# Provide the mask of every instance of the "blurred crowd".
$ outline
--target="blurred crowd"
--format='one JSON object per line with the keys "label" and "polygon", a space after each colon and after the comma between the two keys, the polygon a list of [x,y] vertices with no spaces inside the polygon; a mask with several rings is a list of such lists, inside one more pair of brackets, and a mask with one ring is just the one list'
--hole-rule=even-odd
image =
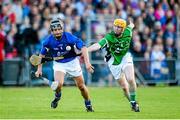
{"label": "blurred crowd", "polygon": [[[0,0],[0,58],[1,62],[4,58],[24,57],[24,55],[28,53],[31,54],[39,51],[41,44],[43,40],[49,33],[49,20],[54,17],[59,17],[64,21],[65,25],[65,31],[70,32],[85,41],[87,41],[87,36],[86,32],[87,28],[87,20],[90,19],[94,20],[91,27],[92,31],[92,35],[94,39],[98,40],[103,36],[99,36],[100,34],[104,34],[112,29],[112,22],[114,18],[122,18],[128,20],[132,19],[136,27],[135,27],[132,40],[131,51],[134,57],[143,57],[149,60],[157,60],[151,68],[156,67],[153,69],[159,69],[157,63],[162,61],[167,58],[176,58],[177,56],[176,44],[177,38],[177,22],[180,12],[180,2],[177,0]],[[111,22],[104,23],[105,19],[111,19]],[[101,23],[101,27],[97,26]],[[97,16],[99,16],[97,21]]]}

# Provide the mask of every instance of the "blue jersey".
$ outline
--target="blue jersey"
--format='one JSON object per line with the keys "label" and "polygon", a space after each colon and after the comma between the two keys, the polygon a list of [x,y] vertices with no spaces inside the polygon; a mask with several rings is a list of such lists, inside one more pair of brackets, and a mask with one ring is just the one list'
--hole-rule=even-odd
{"label": "blue jersey", "polygon": [[[49,53],[53,56],[51,57],[67,56],[74,56],[72,55],[76,53],[73,51],[72,50],[74,46],[79,50],[81,50],[82,47],[85,46],[85,45],[82,40],[78,38],[70,33],[66,32],[63,32],[62,36],[60,40],[56,40],[56,39],[52,34],[47,37],[43,43],[42,50],[41,48],[41,53],[42,55],[46,55],[47,52],[51,52]],[[55,60],[58,62],[59,62],[63,63],[68,62],[76,58],[74,57],[66,57],[68,58],[64,57],[66,58],[59,60]],[[70,46],[71,48],[71,50],[67,50],[67,46]]]}

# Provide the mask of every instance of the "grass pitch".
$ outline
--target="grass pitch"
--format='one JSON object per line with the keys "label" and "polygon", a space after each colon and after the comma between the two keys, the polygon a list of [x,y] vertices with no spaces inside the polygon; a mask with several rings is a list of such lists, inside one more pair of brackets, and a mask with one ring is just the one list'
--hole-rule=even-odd
{"label": "grass pitch", "polygon": [[93,105],[96,112],[90,113],[85,112],[84,102],[79,91],[76,87],[64,87],[63,89],[62,98],[59,105],[56,109],[50,109],[50,103],[54,96],[53,92],[47,87],[23,88],[13,88],[0,88],[0,119],[8,118],[25,119],[23,118],[35,119],[33,118],[42,119],[101,119],[145,119],[169,119],[180,118],[180,87],[142,87],[138,88],[137,94],[137,98],[140,104],[141,112],[137,113],[131,111],[129,103],[123,95],[123,93],[121,89],[117,87],[90,87],[89,89],[91,96]]}

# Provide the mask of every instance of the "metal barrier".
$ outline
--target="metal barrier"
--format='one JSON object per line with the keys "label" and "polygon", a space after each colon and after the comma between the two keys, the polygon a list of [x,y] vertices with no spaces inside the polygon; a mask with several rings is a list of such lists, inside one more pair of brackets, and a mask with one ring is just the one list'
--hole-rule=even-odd
{"label": "metal barrier", "polygon": [[23,62],[21,58],[15,58],[13,59],[6,59],[3,64],[3,85],[19,85],[24,84],[24,81],[22,77],[23,69]]}
{"label": "metal barrier", "polygon": [[[134,58],[134,62],[136,77],[144,84],[150,84],[161,83],[165,83],[174,84],[178,82],[178,79],[176,77],[176,59],[167,59],[163,61],[159,62],[160,61],[155,61],[147,60],[143,58]],[[158,69],[153,67],[153,64],[158,62],[161,67]]]}

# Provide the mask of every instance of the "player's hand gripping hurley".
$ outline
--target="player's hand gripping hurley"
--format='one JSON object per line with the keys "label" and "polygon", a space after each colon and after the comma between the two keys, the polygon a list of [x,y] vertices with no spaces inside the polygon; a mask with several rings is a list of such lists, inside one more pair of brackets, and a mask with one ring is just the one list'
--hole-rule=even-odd
{"label": "player's hand gripping hurley", "polygon": [[[30,63],[34,66],[38,66],[37,65],[50,61],[59,60],[66,58],[64,56],[54,57],[42,57],[34,54],[30,57],[29,61],[30,59]],[[71,57],[80,56],[81,54],[82,53],[74,55],[72,56],[68,56]]]}
{"label": "player's hand gripping hurley", "polygon": [[36,66],[43,63],[50,61],[63,59],[65,57],[61,56],[63,57],[58,57],[52,58],[54,57],[44,57],[44,58],[34,54],[30,57],[30,63],[35,66]]}

